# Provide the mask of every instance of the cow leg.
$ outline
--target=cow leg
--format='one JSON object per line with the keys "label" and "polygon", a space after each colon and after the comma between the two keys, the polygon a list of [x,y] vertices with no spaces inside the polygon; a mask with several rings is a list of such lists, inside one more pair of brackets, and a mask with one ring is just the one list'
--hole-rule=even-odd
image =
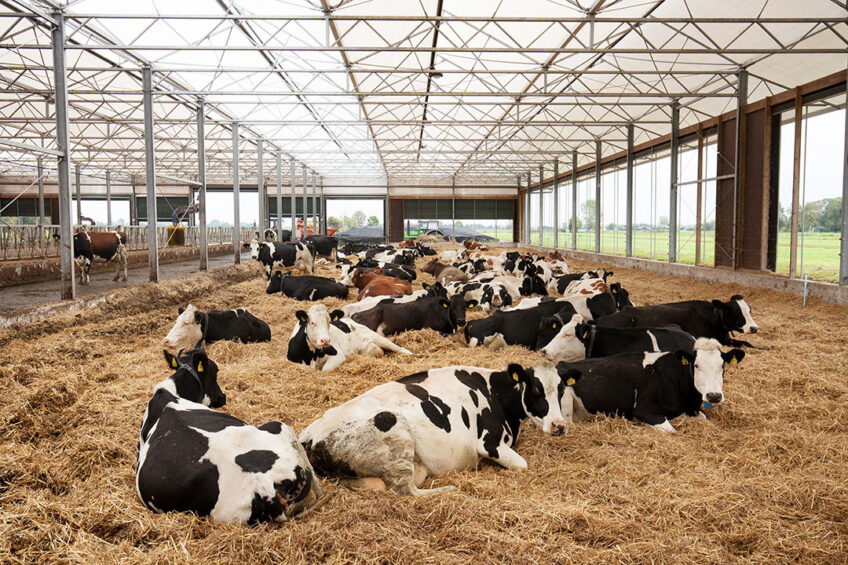
{"label": "cow leg", "polygon": [[343,364],[346,360],[345,354],[340,351],[335,355],[329,356],[326,361],[321,368],[322,371],[329,371],[334,369],[338,367]]}
{"label": "cow leg", "polygon": [[336,247],[332,248],[330,257],[333,263],[337,262],[337,253],[338,251]]}
{"label": "cow leg", "polygon": [[502,334],[497,333],[493,335],[486,337],[483,342],[484,346],[492,350],[498,350],[507,346],[507,344]]}
{"label": "cow leg", "polygon": [[412,355],[411,351],[407,349],[397,345],[390,340],[378,334],[372,338],[372,346],[374,344],[382,349],[404,354]]}
{"label": "cow leg", "polygon": [[366,347],[362,354],[376,358],[383,357],[384,353],[383,349],[375,343],[369,343]]}
{"label": "cow leg", "polygon": [[[119,267],[122,271],[122,281],[125,282],[128,280],[127,270],[128,264],[128,253],[125,246],[123,244],[119,244],[118,250],[119,262]],[[117,272],[115,280],[117,281]]]}
{"label": "cow leg", "polygon": [[634,416],[643,422],[652,426],[653,428],[663,432],[673,432],[676,431],[666,417],[661,415],[648,413],[642,413],[638,410],[634,412]]}
{"label": "cow leg", "polygon": [[499,445],[493,453],[487,450],[481,439],[478,443],[478,453],[482,456],[487,458],[510,470],[522,470],[527,469],[527,461],[510,447],[503,443]]}

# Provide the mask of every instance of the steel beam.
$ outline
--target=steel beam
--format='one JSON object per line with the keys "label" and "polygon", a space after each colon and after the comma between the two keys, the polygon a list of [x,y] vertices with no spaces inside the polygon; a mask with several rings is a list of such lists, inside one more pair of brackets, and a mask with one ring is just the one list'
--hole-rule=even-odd
{"label": "steel beam", "polygon": [[843,171],[842,212],[841,246],[840,259],[840,264],[839,285],[844,286],[848,285],[848,96],[846,96],[845,113],[846,113],[845,134],[845,143],[843,149]]}
{"label": "steel beam", "polygon": [[670,188],[669,211],[669,262],[677,262],[678,195],[679,136],[679,105],[677,101],[673,101],[671,111],[670,157]]}
{"label": "steel beam", "polygon": [[743,69],[738,72],[737,87],[736,130],[734,169],[733,202],[732,235],[732,254],[731,267],[733,270],[737,269],[738,251],[738,205],[740,189],[740,182],[742,178],[742,166],[743,160],[742,153],[744,149],[742,142],[742,137],[744,129],[743,122],[745,119],[744,108],[747,103],[748,77],[748,72]]}
{"label": "steel beam", "polygon": [[[699,126],[698,130],[697,155],[697,192],[696,215],[696,231],[695,254],[695,265],[700,265],[702,261],[702,252],[701,243],[703,223],[703,207],[702,203],[703,197],[703,184],[704,160],[704,138],[703,131]],[[766,156],[767,160],[771,156],[767,154]],[[766,117],[767,123],[771,119]],[[766,116],[770,116],[767,111]]]}
{"label": "steel beam", "polygon": [[539,203],[539,227],[540,229],[539,244],[544,246],[544,189],[543,185],[544,179],[544,167],[540,163],[539,168]]}
{"label": "steel beam", "polygon": [[307,193],[308,189],[307,172],[307,168],[304,163],[302,166],[302,203],[303,207],[302,212],[302,231],[301,240],[307,236],[307,224],[308,198]]}
{"label": "steel beam", "polygon": [[75,188],[76,210],[76,222],[79,226],[82,224],[81,203],[81,175],[80,168],[79,164],[75,164]]}
{"label": "steel beam", "polygon": [[142,74],[144,94],[143,104],[144,108],[144,139],[146,154],[147,231],[149,268],[149,281],[159,283],[158,255],[157,218],[155,158],[154,135],[154,124],[152,87],[152,69],[149,65],[142,68]]}
{"label": "steel beam", "polygon": [[62,300],[71,300],[75,298],[75,286],[73,252],[73,240],[70,179],[70,154],[67,88],[67,74],[65,54],[65,27],[64,16],[61,11],[54,12],[55,22],[51,30],[53,57],[55,101],[55,113],[57,148],[63,154],[57,159],[59,216],[60,226],[61,282],[62,289],[61,296]]}
{"label": "steel beam", "polygon": [[558,159],[554,159],[553,164],[553,236],[554,240],[553,243],[554,248],[558,248],[559,218],[559,182],[558,175],[559,177]]}
{"label": "steel beam", "polygon": [[455,206],[455,198],[456,182],[456,178],[454,175],[452,178],[451,195],[452,217],[451,215],[452,223],[452,237],[455,241],[456,236],[455,227],[456,229]]}
{"label": "steel beam", "polygon": [[233,234],[234,258],[234,264],[241,264],[241,249],[242,245],[241,236],[240,207],[239,149],[239,122],[232,122],[232,176],[234,205]]}
{"label": "steel beam", "polygon": [[277,210],[276,219],[277,237],[278,241],[283,242],[282,231],[282,221],[283,217],[282,212],[282,157],[281,152],[277,151],[276,156],[276,206]]}
{"label": "steel beam", "polygon": [[527,193],[528,197],[527,201],[528,205],[527,210],[528,241],[528,243],[532,243],[532,228],[531,224],[532,214],[531,206],[532,202],[531,192],[532,178],[532,170],[528,170],[526,175],[527,181]]}
{"label": "steel beam", "polygon": [[625,255],[631,258],[633,249],[633,203],[634,181],[634,157],[633,153],[634,139],[634,128],[633,124],[628,124],[627,129],[626,169],[626,238]]}
{"label": "steel beam", "polygon": [[267,191],[265,186],[264,169],[264,140],[260,138],[256,141],[257,151],[257,179],[258,201],[258,229],[260,233],[260,242],[264,237],[264,231],[268,228],[267,209]]}
{"label": "steel beam", "polygon": [[792,194],[792,204],[790,224],[790,245],[789,274],[790,278],[795,278],[797,274],[798,234],[800,207],[800,201],[802,158],[803,104],[802,94],[796,90],[794,119],[793,177]]}
{"label": "steel beam", "polygon": [[312,176],[312,216],[313,234],[319,234],[317,222],[318,213],[317,200],[317,173],[313,171]]}
{"label": "steel beam", "polygon": [[290,157],[290,164],[291,192],[290,200],[291,206],[290,212],[291,218],[291,241],[297,241],[296,220],[296,162],[294,157]]}
{"label": "steel beam", "polygon": [[106,195],[107,209],[107,226],[112,226],[111,196],[111,186],[110,171],[106,169],[105,174]]}
{"label": "steel beam", "polygon": [[596,140],[595,171],[595,224],[594,228],[595,236],[595,253],[600,253],[601,247],[601,177],[602,149],[601,140]]}
{"label": "steel beam", "polygon": [[[199,226],[199,267],[201,271],[208,271],[208,246],[206,196],[206,161],[205,138],[205,101],[199,98],[197,110],[197,156],[198,162],[199,202],[198,218]],[[192,203],[190,199],[189,206]]]}
{"label": "steel beam", "polygon": [[577,153],[575,150],[572,154],[572,168],[571,172],[572,176],[572,223],[571,227],[572,241],[572,249],[577,249],[577,200],[578,202],[577,193]]}
{"label": "steel beam", "polygon": [[43,219],[45,215],[44,186],[44,181],[43,160],[40,155],[37,159],[38,192],[38,215],[37,224],[40,228],[43,224]]}
{"label": "steel beam", "polygon": [[320,231],[322,235],[327,235],[327,230],[326,221],[327,217],[326,212],[326,200],[324,194],[324,178],[323,175],[320,179],[320,208],[321,212],[320,217]]}

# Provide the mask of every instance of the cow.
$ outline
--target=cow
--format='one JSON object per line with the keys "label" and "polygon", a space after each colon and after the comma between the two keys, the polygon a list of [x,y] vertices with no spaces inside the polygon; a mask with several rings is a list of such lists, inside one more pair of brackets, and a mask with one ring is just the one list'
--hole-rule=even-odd
{"label": "cow", "polygon": [[621,309],[633,305],[629,298],[629,292],[622,287],[620,283],[614,283],[610,285],[603,284],[593,288],[589,291],[579,294],[571,294],[557,298],[548,296],[525,298],[517,305],[506,309],[506,311],[528,309],[550,301],[565,302],[570,302],[586,321],[593,321],[598,318],[608,315]]}
{"label": "cow", "polygon": [[752,311],[741,295],[734,295],[727,303],[719,300],[705,301],[698,300],[649,306],[624,308],[620,311],[602,318],[597,322],[600,327],[661,327],[671,325],[676,325],[693,336],[717,339],[722,345],[737,347],[741,346],[754,347],[746,341],[732,339],[732,332],[757,334],[758,328],[752,317]]}
{"label": "cow", "polygon": [[695,338],[678,327],[670,326],[663,328],[607,328],[584,322],[583,318],[579,314],[566,323],[558,316],[543,319],[537,347],[543,355],[555,361],[575,362],[586,358],[604,357],[629,352],[692,350],[694,346]]}
{"label": "cow", "polygon": [[266,294],[280,293],[296,300],[319,300],[329,297],[334,297],[344,299],[348,297],[348,287],[341,284],[330,278],[310,276],[293,276],[276,269],[266,289]]}
{"label": "cow", "polygon": [[366,271],[373,270],[379,267],[383,270],[383,274],[411,282],[415,280],[417,277],[414,267],[392,263],[388,263],[371,259],[362,259],[357,264],[350,267],[340,266],[343,278],[339,281],[346,285],[345,278],[349,282],[349,275],[352,275],[352,271],[357,268]]}
{"label": "cow", "polygon": [[354,286],[360,290],[357,301],[370,296],[375,296],[384,295],[391,296],[408,294],[412,292],[411,284],[407,281],[393,277],[385,276],[379,267],[373,271],[367,272],[357,269],[353,273],[351,280]]}
{"label": "cow", "polygon": [[386,304],[391,303],[398,304],[411,302],[429,296],[438,296],[448,298],[447,290],[440,283],[436,283],[431,286],[424,283],[423,288],[406,295],[392,296],[373,296],[362,299],[361,301],[349,303],[343,306],[342,310],[346,316],[351,316],[356,313],[372,309],[379,304]]}
{"label": "cow", "polygon": [[561,295],[565,294],[567,288],[573,281],[588,279],[602,279],[605,283],[614,273],[611,271],[606,271],[603,269],[597,269],[599,270],[568,274],[558,277],[554,277],[548,284],[548,292],[553,293],[555,292]]}
{"label": "cow", "polygon": [[575,418],[587,419],[599,414],[623,416],[628,419],[637,419],[661,431],[673,433],[674,429],[669,420],[684,414],[691,417],[707,418],[700,410],[702,404],[708,409],[724,400],[722,388],[725,363],[734,364],[741,362],[745,355],[744,351],[736,349],[723,353],[719,342],[715,339],[699,338],[695,341],[693,350],[680,349],[673,352],[657,352],[625,353],[608,357],[588,359],[574,363],[559,362],[556,369],[566,385],[561,402],[562,413],[568,423]]}
{"label": "cow", "polygon": [[303,239],[305,242],[310,243],[314,246],[316,256],[329,258],[331,261],[335,262],[337,257],[339,240],[336,237],[324,235],[310,235]]}
{"label": "cow", "polygon": [[528,418],[546,434],[554,436],[562,435],[566,431],[558,401],[563,387],[553,365],[542,360],[530,369],[511,363],[503,370],[458,366],[431,369],[382,384],[339,406],[330,409],[303,431],[299,437],[319,474],[344,478],[348,486],[390,490],[398,494],[416,496],[453,490],[451,486],[429,489],[420,489],[426,477],[475,468],[482,457],[508,469],[524,470],[528,463],[514,450],[522,422]]}
{"label": "cow", "polygon": [[344,245],[342,252],[346,255],[353,255],[360,252],[365,252],[372,249],[376,249],[376,246],[372,244],[362,244],[349,242]]}
{"label": "cow", "polygon": [[[276,229],[264,229],[263,236],[263,242],[273,242],[278,241],[277,235],[278,233]],[[291,240],[291,230],[280,230],[281,238],[280,236],[279,241],[286,242]],[[256,239],[259,240],[259,232],[256,232]]]}
{"label": "cow", "polygon": [[269,422],[257,428],[230,415],[211,409],[223,405],[227,399],[217,384],[218,366],[200,349],[194,349],[177,358],[165,352],[166,361],[174,373],[156,385],[145,412],[139,434],[136,476],[136,491],[142,503],[153,512],[181,511],[211,517],[217,522],[252,525],[264,522],[283,522],[303,516],[323,504],[322,489],[303,448],[290,427],[280,422]]}
{"label": "cow", "polygon": [[173,326],[162,342],[163,349],[173,353],[183,349],[189,349],[224,340],[239,341],[246,343],[266,342],[271,340],[271,330],[267,323],[260,319],[244,308],[240,308],[229,310],[213,310],[206,312],[200,311],[190,303],[185,309],[179,308],[177,318]]}
{"label": "cow", "polygon": [[331,313],[324,304],[315,304],[307,311],[299,310],[295,313],[297,320],[288,343],[287,359],[292,362],[304,364],[316,369],[327,371],[332,370],[344,363],[349,356],[357,354],[379,357],[383,355],[384,350],[410,355],[413,353],[405,348],[396,345],[386,338],[345,316],[341,310],[336,310]]}
{"label": "cow", "polygon": [[495,311],[493,315],[483,319],[471,320],[465,327],[464,336],[467,343],[471,348],[480,345],[495,350],[508,345],[522,345],[532,350],[537,344],[542,319],[557,314],[564,318],[569,318],[577,312],[571,304],[551,301],[530,309],[509,312]]}
{"label": "cow", "polygon": [[436,255],[436,251],[430,247],[425,246],[420,243],[415,243],[415,249],[416,253],[421,257],[432,256]]}
{"label": "cow", "polygon": [[277,267],[300,268],[310,275],[314,274],[315,249],[312,244],[301,242],[260,242],[253,240],[243,244],[243,248],[251,250],[251,258],[256,260],[262,264],[266,280],[270,280],[272,270]]}
{"label": "cow", "polygon": [[421,272],[431,274],[436,280],[444,285],[457,281],[468,281],[468,274],[459,269],[450,265],[440,263],[434,258],[421,268]]}
{"label": "cow", "polygon": [[[126,233],[120,231],[98,232],[90,232],[83,230],[73,234],[73,251],[75,262],[79,271],[80,285],[90,285],[90,268],[96,257],[108,262],[115,262],[116,270],[112,281],[118,281],[120,275],[122,282],[127,282],[128,252],[126,248],[127,237]],[[61,240],[59,234],[53,234],[54,240]]]}
{"label": "cow", "polygon": [[405,265],[413,267],[415,266],[415,253],[408,249],[375,249],[366,251],[365,258],[401,265]]}
{"label": "cow", "polygon": [[449,299],[439,296],[428,296],[412,301],[397,303],[391,301],[381,302],[370,309],[353,314],[352,319],[360,323],[382,335],[393,335],[405,331],[412,331],[424,329],[432,329],[440,333],[444,336],[456,333],[457,329],[465,325],[465,313],[466,307],[475,307],[477,302],[471,301],[467,303],[462,297],[457,295]]}

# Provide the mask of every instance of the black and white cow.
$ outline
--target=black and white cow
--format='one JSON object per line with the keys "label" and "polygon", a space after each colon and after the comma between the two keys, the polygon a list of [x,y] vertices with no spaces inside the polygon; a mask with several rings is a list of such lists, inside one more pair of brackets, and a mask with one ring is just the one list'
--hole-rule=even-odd
{"label": "black and white cow", "polygon": [[717,339],[723,345],[752,347],[749,342],[732,339],[732,333],[758,333],[758,327],[752,317],[752,311],[741,295],[735,295],[727,302],[697,300],[651,306],[629,307],[597,320],[597,325],[605,327],[662,327],[675,324],[693,336]]}
{"label": "black and white cow", "polygon": [[551,301],[530,309],[507,312],[497,310],[490,317],[469,321],[465,328],[464,335],[466,341],[470,347],[481,346],[496,350],[509,345],[522,345],[533,350],[537,343],[542,319],[558,313],[564,319],[569,319],[576,313],[574,307],[570,304]]}
{"label": "black and white cow", "polygon": [[339,240],[336,237],[323,235],[310,235],[303,239],[305,242],[313,244],[316,256],[321,257],[325,257],[335,262],[337,257]]}
{"label": "black and white cow", "polygon": [[365,252],[365,258],[377,261],[410,266],[414,267],[415,263],[415,251],[410,249],[374,249]]}
{"label": "black and white cow", "polygon": [[[268,242],[273,242],[278,240],[278,233],[276,229],[265,229],[263,233],[263,241]],[[279,239],[279,241],[286,242],[291,241],[291,231],[285,229],[280,231],[281,236]],[[256,237],[258,241],[259,235],[258,231],[256,232]]]}
{"label": "black and white cow", "polygon": [[382,335],[393,335],[406,331],[412,331],[424,329],[432,329],[444,335],[450,335],[456,333],[457,329],[465,325],[465,308],[476,306],[475,302],[466,303],[462,296],[457,295],[449,299],[438,296],[429,296],[402,303],[397,303],[389,301],[379,303],[371,309],[353,314],[352,319],[360,323]]}
{"label": "black and white cow", "polygon": [[271,272],[274,268],[300,268],[310,275],[314,274],[315,249],[312,244],[301,242],[259,242],[255,240],[248,243],[244,243],[243,247],[251,250],[251,258],[260,262],[263,266],[266,280],[270,280]]}
{"label": "black and white cow", "polygon": [[136,491],[143,504],[154,512],[184,511],[212,517],[216,521],[238,524],[254,524],[273,521],[282,522],[301,517],[316,507],[322,496],[321,486],[302,447],[291,428],[280,422],[269,422],[257,429],[230,415],[210,409],[224,405],[226,400],[217,383],[217,366],[201,349],[195,349],[178,358],[165,352],[166,361],[174,372],[172,376],[156,385],[144,415],[139,435],[136,477]]}
{"label": "black and white cow", "polygon": [[551,301],[571,303],[577,312],[587,321],[593,321],[601,317],[611,314],[625,307],[634,306],[630,300],[628,291],[622,287],[620,283],[614,283],[610,285],[603,285],[604,291],[595,289],[590,293],[568,295],[561,297],[553,297],[545,296],[524,298],[518,305],[504,309],[507,311],[528,309]]}
{"label": "black and white cow", "polygon": [[555,369],[549,362],[539,362],[531,369],[512,363],[504,370],[457,366],[433,369],[383,384],[327,412],[303,431],[299,438],[308,452],[317,472],[347,479],[350,485],[390,490],[403,495],[420,495],[451,490],[450,486],[433,489],[419,489],[427,477],[476,467],[481,458],[486,458],[508,469],[524,470],[528,463],[514,450],[523,420],[529,418],[547,434],[561,436],[565,431],[558,400],[563,388]]}
{"label": "black and white cow", "polygon": [[280,293],[296,300],[320,300],[324,298],[332,297],[347,299],[349,291],[347,287],[330,278],[311,276],[294,276],[275,269],[266,289],[266,294]]}
{"label": "black and white cow", "polygon": [[206,312],[199,311],[195,306],[190,304],[184,309],[179,307],[178,316],[174,325],[163,340],[162,345],[164,349],[174,353],[180,350],[200,347],[218,341],[238,341],[245,343],[266,342],[271,340],[271,330],[267,323],[260,319],[244,308],[240,308],[229,310],[213,310]]}
{"label": "black and white cow", "polygon": [[424,283],[422,289],[415,291],[410,294],[397,296],[386,296],[382,295],[366,297],[359,301],[346,304],[341,309],[347,317],[359,312],[363,312],[371,309],[375,307],[379,304],[386,304],[390,303],[399,304],[411,302],[427,297],[439,297],[448,298],[448,294],[445,288],[437,282],[432,285]]}
{"label": "black and white cow", "polygon": [[289,361],[304,364],[317,369],[327,371],[334,369],[343,364],[350,355],[359,354],[377,357],[383,356],[384,350],[411,355],[410,351],[397,345],[363,325],[344,317],[342,310],[336,310],[331,313],[324,304],[316,304],[307,311],[300,310],[296,312],[297,322],[294,327],[288,343],[287,357]]}
{"label": "black and white cow", "polygon": [[723,376],[725,363],[737,364],[745,357],[744,351],[736,349],[723,353],[719,341],[712,339],[700,338],[695,341],[694,350],[678,350],[674,352],[656,352],[628,353],[570,363],[557,363],[557,369],[566,386],[561,403],[562,412],[568,423],[574,419],[588,419],[598,415],[617,415],[642,421],[662,431],[674,432],[669,420],[684,414],[691,417],[706,418],[700,410],[702,404],[708,408],[723,401]]}
{"label": "black and white cow", "polygon": [[559,317],[551,317],[543,320],[542,325],[544,329],[540,331],[537,349],[545,356],[555,361],[573,362],[586,358],[605,357],[627,352],[666,351],[675,351],[679,349],[693,350],[695,338],[678,327],[672,326],[661,328],[606,328],[587,323],[578,314],[566,323]]}
{"label": "black and white cow", "polygon": [[[99,232],[78,231],[73,237],[73,251],[75,262],[79,272],[80,285],[90,285],[90,268],[96,257],[107,262],[114,262],[116,270],[112,281],[117,281],[120,275],[123,282],[127,281],[128,252],[125,246],[127,241],[127,234],[119,231]],[[60,240],[59,234],[54,234],[54,239]]]}
{"label": "black and white cow", "polygon": [[345,278],[351,274],[356,268],[367,272],[380,267],[385,275],[390,276],[411,282],[418,278],[414,267],[370,259],[363,259],[353,266],[347,268],[343,265],[339,267],[342,272],[342,277]]}
{"label": "black and white cow", "polygon": [[605,283],[615,273],[602,269],[596,269],[598,270],[579,273],[568,274],[552,278],[548,285],[548,291],[552,294],[555,292],[561,295],[565,293],[567,287],[573,282],[578,280],[593,279],[601,278]]}

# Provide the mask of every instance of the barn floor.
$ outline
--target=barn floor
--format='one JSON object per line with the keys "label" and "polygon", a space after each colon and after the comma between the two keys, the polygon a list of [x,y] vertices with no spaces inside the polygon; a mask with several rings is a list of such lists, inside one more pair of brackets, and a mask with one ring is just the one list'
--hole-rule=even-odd
{"label": "barn floor", "polygon": [[[143,508],[133,491],[138,427],[153,384],[169,375],[158,343],[171,326],[178,306],[190,301],[203,309],[245,306],[270,323],[275,338],[267,345],[213,344],[208,350],[220,368],[219,381],[228,398],[227,411],[255,425],[280,418],[298,432],[325,410],[382,382],[431,367],[459,364],[505,367],[508,362],[532,363],[539,355],[515,346],[499,353],[463,347],[460,335],[448,339],[430,331],[406,333],[395,340],[419,357],[356,358],[333,373],[321,373],[285,361],[286,346],[296,310],[309,305],[266,294],[255,263],[119,291],[114,300],[87,313],[62,315],[0,334],[0,562],[116,562],[273,563],[356,562],[438,563],[759,562],[848,562],[848,377],[845,366],[848,309],[813,300],[804,311],[797,296],[617,269],[616,275],[637,303],[647,304],[693,298],[728,298],[736,292],[744,294],[762,331],[749,340],[764,349],[750,351],[742,364],[726,371],[726,403],[709,411],[709,422],[675,421],[679,433],[667,435],[618,418],[572,425],[565,437],[549,438],[527,423],[516,450],[530,463],[527,472],[511,472],[483,463],[478,470],[435,478],[434,485],[456,484],[458,491],[416,499],[385,493],[353,492],[326,482],[335,497],[317,513],[299,522],[253,528],[227,526],[184,514],[155,515]],[[335,275],[335,269],[323,266],[318,274]],[[570,261],[573,270],[590,266]]]}

